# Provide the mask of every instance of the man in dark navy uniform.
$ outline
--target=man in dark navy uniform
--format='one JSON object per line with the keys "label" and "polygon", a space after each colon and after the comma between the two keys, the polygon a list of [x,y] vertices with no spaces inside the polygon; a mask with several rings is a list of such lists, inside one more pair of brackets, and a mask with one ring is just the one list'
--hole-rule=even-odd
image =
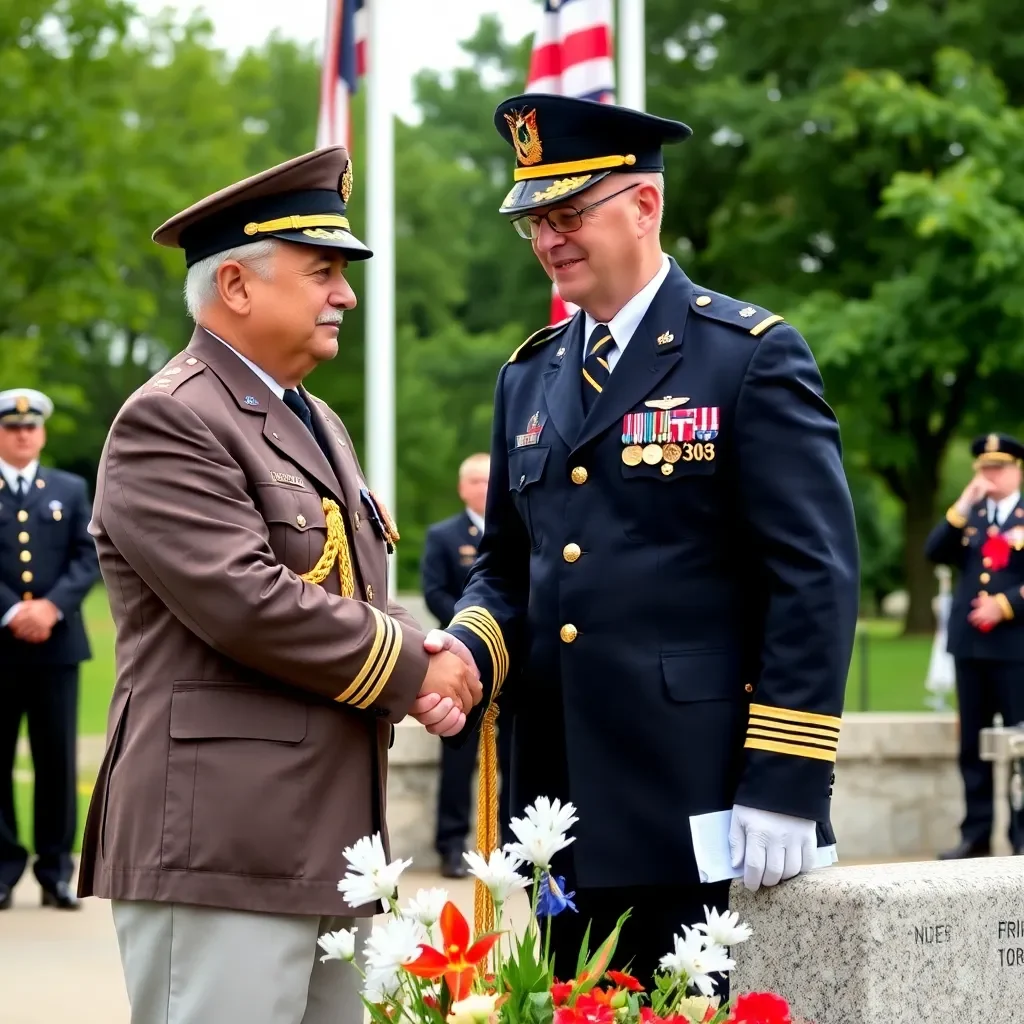
{"label": "man in dark navy uniform", "polygon": [[35,777],[34,804],[34,873],[41,887],[43,905],[72,910],[80,906],[70,884],[77,814],[76,733],[79,664],[91,656],[80,610],[81,603],[99,576],[96,548],[87,530],[92,508],[83,478],[39,465],[38,459],[46,440],[44,423],[54,409],[48,397],[30,388],[0,392],[0,654],[4,683],[0,690],[0,910],[10,907],[12,890],[27,866],[28,854],[18,841],[12,778],[17,739],[22,719],[26,717]]}
{"label": "man in dark navy uniform", "polygon": [[[456,601],[461,597],[466,577],[475,560],[485,524],[484,518],[490,458],[485,452],[466,457],[459,469],[459,496],[465,506],[464,511],[428,527],[421,562],[423,595],[428,608],[444,628],[453,616]],[[441,859],[441,872],[446,877],[465,877],[467,869],[463,856],[469,831],[472,779],[478,748],[473,742],[460,745],[444,744],[442,748],[435,840],[435,847]],[[509,771],[511,724],[506,718],[503,728],[497,730],[501,776],[500,819],[504,837],[508,840],[509,800]]]}
{"label": "man in dark navy uniform", "polygon": [[[940,860],[989,855],[993,820],[993,779],[991,765],[979,760],[980,730],[991,725],[995,712],[1001,713],[1006,726],[1024,722],[1024,507],[1021,503],[1021,461],[1024,457],[1024,445],[1012,437],[995,433],[976,438],[972,444],[975,474],[958,499],[928,537],[926,552],[931,561],[960,569],[947,628],[947,648],[955,661],[960,727],[960,766],[965,792],[966,813],[961,826],[961,843],[940,855]],[[1024,853],[1024,836],[1019,813],[1011,814],[1010,837],[1015,853]]]}
{"label": "man in dark navy uniform", "polygon": [[852,505],[842,466],[838,424],[822,395],[821,378],[805,340],[777,314],[698,286],[661,250],[663,144],[687,138],[688,126],[620,107],[540,93],[504,101],[495,112],[496,127],[516,153],[515,184],[502,206],[566,301],[580,307],[571,319],[532,335],[513,353],[497,379],[485,537],[444,644],[476,662],[492,700],[504,683],[515,696],[513,804],[521,807],[539,794],[571,800],[580,813],[574,843],[555,859],[554,870],[576,894],[578,911],[555,917],[553,936],[560,978],[572,971],[583,929],[592,918],[595,944],[631,906],[618,957],[648,978],[680,929],[704,918],[703,906],[727,905],[728,881],[701,885],[691,835],[691,815],[725,811],[734,866],[750,888],[773,884],[831,860],[830,795],[858,603],[858,553]]}

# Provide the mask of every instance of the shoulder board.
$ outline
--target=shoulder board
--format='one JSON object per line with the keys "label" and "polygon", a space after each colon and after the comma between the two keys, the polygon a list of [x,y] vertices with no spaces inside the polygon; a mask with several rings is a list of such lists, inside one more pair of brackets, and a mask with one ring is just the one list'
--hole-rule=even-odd
{"label": "shoulder board", "polygon": [[691,309],[701,316],[739,328],[756,337],[761,335],[777,323],[784,322],[784,318],[761,307],[745,303],[726,295],[697,288],[690,299]]}
{"label": "shoulder board", "polygon": [[157,373],[145,386],[145,390],[159,390],[172,392],[185,381],[205,370],[207,364],[186,352],[178,354]]}
{"label": "shoulder board", "polygon": [[512,354],[508,359],[508,363],[512,363],[527,357],[535,349],[553,339],[563,332],[573,317],[567,317],[558,323],[544,327],[530,335]]}

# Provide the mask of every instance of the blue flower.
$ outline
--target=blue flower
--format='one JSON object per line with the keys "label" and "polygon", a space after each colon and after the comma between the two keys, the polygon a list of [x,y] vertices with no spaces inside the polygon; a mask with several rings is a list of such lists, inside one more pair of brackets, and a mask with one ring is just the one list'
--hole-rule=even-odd
{"label": "blue flower", "polygon": [[564,893],[564,877],[551,875],[545,871],[540,880],[536,914],[538,918],[558,916],[565,908],[577,913],[577,909],[572,900],[574,892]]}

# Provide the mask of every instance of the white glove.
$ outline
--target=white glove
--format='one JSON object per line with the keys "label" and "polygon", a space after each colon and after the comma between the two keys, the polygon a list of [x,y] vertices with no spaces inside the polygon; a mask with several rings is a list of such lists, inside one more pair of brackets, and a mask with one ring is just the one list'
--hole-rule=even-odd
{"label": "white glove", "polygon": [[733,868],[744,866],[744,886],[754,892],[761,886],[774,886],[781,880],[793,877],[814,867],[816,846],[816,825],[815,821],[735,804],[732,813],[729,840]]}

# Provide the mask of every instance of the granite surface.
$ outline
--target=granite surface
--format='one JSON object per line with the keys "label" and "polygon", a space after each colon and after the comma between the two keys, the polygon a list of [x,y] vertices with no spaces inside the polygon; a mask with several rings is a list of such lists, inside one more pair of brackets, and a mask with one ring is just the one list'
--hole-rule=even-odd
{"label": "granite surface", "polygon": [[951,1024],[1024,1021],[1024,856],[952,862],[905,863],[865,867],[828,867],[752,895],[739,884],[733,885],[732,906],[754,929],[753,939],[732,950],[737,963],[731,991],[773,990],[790,1001],[794,1013],[818,1024]]}

